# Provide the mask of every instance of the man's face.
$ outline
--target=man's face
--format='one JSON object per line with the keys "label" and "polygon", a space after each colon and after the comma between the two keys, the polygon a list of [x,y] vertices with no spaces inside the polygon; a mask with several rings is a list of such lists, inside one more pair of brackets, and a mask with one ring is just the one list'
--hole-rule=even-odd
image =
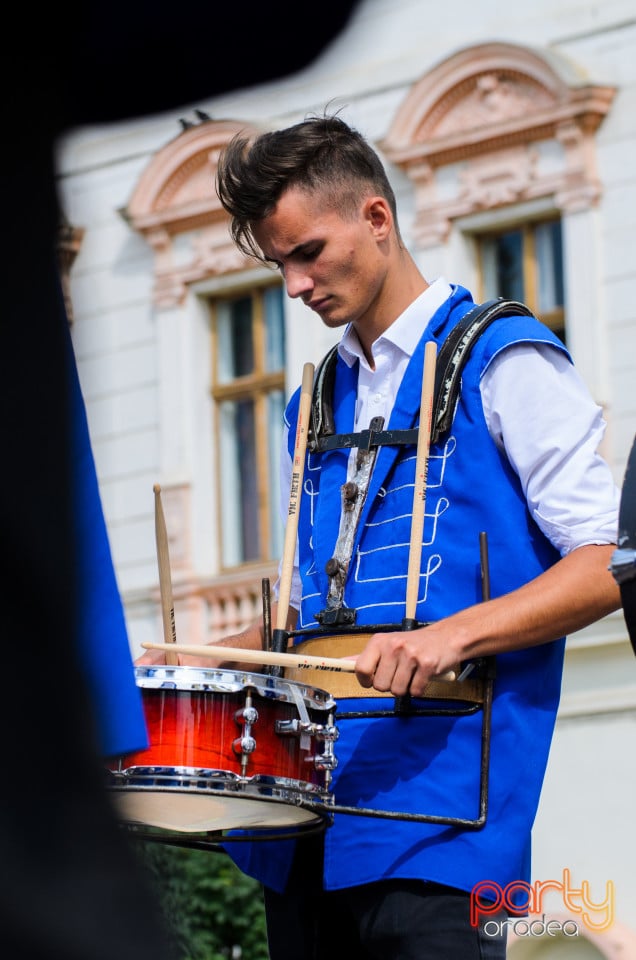
{"label": "man's face", "polygon": [[253,227],[254,237],[267,260],[273,262],[280,270],[290,298],[300,297],[304,303],[317,313],[328,327],[334,328],[349,323],[362,324],[379,299],[387,269],[386,245],[388,207],[382,198],[372,197],[362,200],[355,215],[346,217],[321,203],[320,195],[307,193],[297,188],[290,188],[282,196],[272,214]]}

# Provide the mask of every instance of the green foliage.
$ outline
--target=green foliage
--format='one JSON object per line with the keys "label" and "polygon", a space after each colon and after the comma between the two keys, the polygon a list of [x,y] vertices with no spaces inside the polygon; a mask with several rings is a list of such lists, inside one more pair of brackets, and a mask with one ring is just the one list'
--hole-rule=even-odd
{"label": "green foliage", "polygon": [[268,960],[264,911],[260,884],[240,872],[224,851],[192,849],[153,842],[141,842],[140,847],[141,859],[149,870],[151,882],[157,892],[169,929],[173,932],[176,960]]}

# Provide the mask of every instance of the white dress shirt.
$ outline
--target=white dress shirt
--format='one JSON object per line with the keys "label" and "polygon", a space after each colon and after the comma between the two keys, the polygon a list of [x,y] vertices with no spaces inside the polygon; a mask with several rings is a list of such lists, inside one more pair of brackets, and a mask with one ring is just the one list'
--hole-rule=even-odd
{"label": "white dress shirt", "polygon": [[[597,452],[607,424],[579,374],[563,353],[547,344],[531,343],[510,345],[497,355],[483,374],[480,387],[486,421],[493,440],[500,447],[519,476],[531,515],[548,539],[563,556],[579,546],[617,542],[620,493],[608,465]],[[372,418],[380,415],[387,425],[404,372],[427,323],[453,290],[442,277],[431,284],[372,345],[375,370],[370,367],[354,329],[348,325],[338,346],[339,354],[348,365],[360,362],[354,430],[367,429]],[[286,428],[281,454],[281,514],[286,522],[292,468]],[[302,590],[297,565],[293,573],[290,605],[298,609]]]}

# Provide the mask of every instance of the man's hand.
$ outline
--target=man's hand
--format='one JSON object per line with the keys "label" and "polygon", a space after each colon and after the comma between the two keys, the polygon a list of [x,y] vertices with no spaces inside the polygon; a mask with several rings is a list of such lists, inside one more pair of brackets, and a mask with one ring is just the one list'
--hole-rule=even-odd
{"label": "man's hand", "polygon": [[449,621],[442,621],[415,630],[374,634],[356,660],[356,674],[361,686],[391,693],[395,696],[403,696],[408,693],[416,697],[424,695],[425,688],[431,680],[456,678],[459,673],[460,659],[454,649],[451,632],[445,624]]}
{"label": "man's hand", "polygon": [[399,695],[421,696],[427,683],[468,660],[547,643],[580,630],[620,607],[620,592],[608,569],[614,545],[585,545],[574,550],[538,577],[509,594],[477,604],[417,630],[373,635],[357,658],[356,673],[361,686]]}

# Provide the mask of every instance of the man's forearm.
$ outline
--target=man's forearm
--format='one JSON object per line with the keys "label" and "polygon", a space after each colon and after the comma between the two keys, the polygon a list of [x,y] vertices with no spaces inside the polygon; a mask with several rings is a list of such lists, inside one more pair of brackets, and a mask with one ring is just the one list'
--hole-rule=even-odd
{"label": "man's forearm", "polygon": [[[473,620],[473,629],[469,627],[462,659],[523,648],[547,642],[578,631],[620,607],[620,592],[608,568],[615,547],[611,545],[587,545],[573,551],[535,579],[506,596],[495,599],[452,618],[460,629],[463,621]],[[474,619],[480,617],[481,623],[478,629],[474,630]]]}
{"label": "man's forearm", "polygon": [[409,692],[420,696],[431,678],[456,670],[458,664],[474,658],[512,651],[545,643],[579,630],[620,607],[619,589],[608,568],[614,547],[610,545],[589,545],[578,548],[531,582],[508,594],[473,606],[416,630],[396,633],[380,633],[373,635],[356,661],[358,679],[362,686],[375,688],[399,696]]}

